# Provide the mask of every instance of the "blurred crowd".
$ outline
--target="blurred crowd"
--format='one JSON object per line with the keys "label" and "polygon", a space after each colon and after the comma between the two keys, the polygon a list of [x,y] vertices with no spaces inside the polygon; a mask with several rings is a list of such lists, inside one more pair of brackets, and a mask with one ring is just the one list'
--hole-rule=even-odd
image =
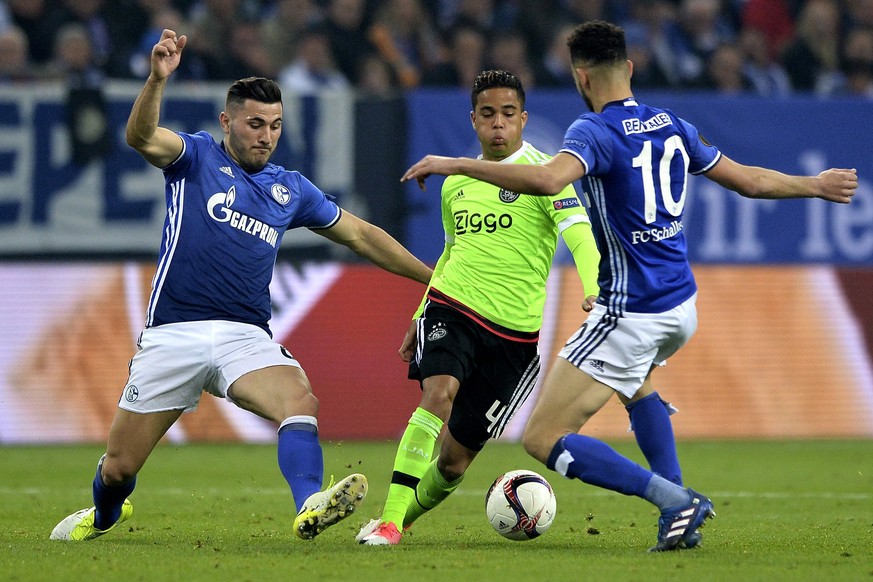
{"label": "blurred crowd", "polygon": [[569,31],[579,22],[603,18],[625,27],[636,88],[699,89],[770,96],[806,93],[822,96],[851,95],[873,99],[873,0],[0,0],[0,84],[25,83],[42,79],[63,79],[73,86],[96,87],[108,78],[146,78],[151,49],[165,27],[187,35],[189,40],[177,78],[192,81],[231,80],[251,75],[268,76],[301,93],[351,87],[366,93],[386,95],[421,86],[470,87],[477,72],[487,68],[504,68],[517,74],[529,88],[572,87],[565,42]]}

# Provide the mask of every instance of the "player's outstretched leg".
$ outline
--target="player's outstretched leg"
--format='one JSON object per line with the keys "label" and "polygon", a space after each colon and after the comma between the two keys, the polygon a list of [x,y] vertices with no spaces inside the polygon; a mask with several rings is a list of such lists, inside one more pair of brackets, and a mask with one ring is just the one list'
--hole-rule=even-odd
{"label": "player's outstretched leg", "polygon": [[332,479],[327,489],[312,494],[304,503],[293,523],[294,532],[300,539],[312,539],[328,527],[351,515],[361,503],[367,494],[368,486],[366,477],[361,474],[352,474],[334,484]]}
{"label": "player's outstretched leg", "polygon": [[647,470],[619,454],[606,444],[591,437],[572,433],[566,435],[557,441],[546,463],[547,467],[569,478],[577,478],[589,484],[645,499],[657,506],[660,510],[658,542],[650,551],[663,551],[696,547],[701,541],[701,535],[698,530],[707,518],[715,516],[712,503],[707,497],[678,485],[658,475]]}
{"label": "player's outstretched leg", "polygon": [[117,521],[105,530],[98,529],[94,526],[96,507],[80,510],[64,518],[53,530],[50,535],[50,539],[55,540],[78,541],[84,541],[93,539],[103,535],[114,529],[117,525],[129,519],[133,513],[133,508],[130,500],[124,500],[120,515]]}

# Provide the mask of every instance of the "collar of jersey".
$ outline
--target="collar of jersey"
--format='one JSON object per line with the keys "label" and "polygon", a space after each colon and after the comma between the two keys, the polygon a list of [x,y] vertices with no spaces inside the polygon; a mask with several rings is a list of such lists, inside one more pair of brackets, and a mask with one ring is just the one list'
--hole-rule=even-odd
{"label": "collar of jersey", "polygon": [[621,107],[634,107],[639,105],[635,98],[631,96],[625,99],[606,103],[601,111],[607,108],[612,106]]}
{"label": "collar of jersey", "polygon": [[[527,149],[531,147],[529,143],[523,140],[521,147],[515,152],[509,156],[499,161],[498,163],[513,163],[524,154]],[[477,156],[477,159],[483,159],[482,153]]]}

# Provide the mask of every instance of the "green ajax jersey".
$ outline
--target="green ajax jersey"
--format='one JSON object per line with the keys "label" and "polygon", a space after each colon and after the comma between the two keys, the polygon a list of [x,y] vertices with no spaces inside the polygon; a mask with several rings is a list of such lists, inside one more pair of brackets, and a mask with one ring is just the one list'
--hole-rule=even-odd
{"label": "green ajax jersey", "polygon": [[[540,330],[546,294],[546,282],[556,249],[559,233],[571,225],[590,222],[572,184],[552,197],[524,195],[505,190],[491,184],[460,175],[446,177],[442,189],[442,217],[446,240],[442,269],[438,269],[431,282],[432,287],[458,301],[493,322],[516,331],[533,332]],[[524,141],[522,147],[500,163],[539,164],[551,158]]]}

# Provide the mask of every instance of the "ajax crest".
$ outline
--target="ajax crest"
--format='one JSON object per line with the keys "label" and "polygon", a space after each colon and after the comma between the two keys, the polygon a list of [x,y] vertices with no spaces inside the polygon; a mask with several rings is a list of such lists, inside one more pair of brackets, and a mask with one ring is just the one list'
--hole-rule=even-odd
{"label": "ajax crest", "polygon": [[441,339],[447,335],[447,330],[444,328],[442,323],[437,323],[431,330],[426,338],[430,341],[435,341]]}

